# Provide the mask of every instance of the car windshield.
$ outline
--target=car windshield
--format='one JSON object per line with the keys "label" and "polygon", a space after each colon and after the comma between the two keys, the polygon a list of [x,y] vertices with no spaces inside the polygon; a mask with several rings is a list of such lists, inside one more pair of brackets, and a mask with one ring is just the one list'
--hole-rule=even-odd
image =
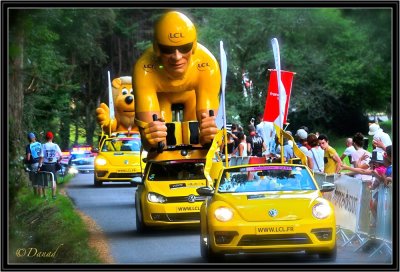
{"label": "car windshield", "polygon": [[294,166],[250,166],[244,167],[226,169],[222,175],[218,189],[218,193],[247,192],[289,191],[312,190],[316,190],[316,187],[308,171],[304,167]]}
{"label": "car windshield", "polygon": [[141,142],[139,138],[114,138],[110,139],[106,139],[102,147],[102,152],[107,152],[126,151],[140,151],[141,146]]}
{"label": "car windshield", "polygon": [[91,153],[72,153],[71,155],[71,159],[73,160],[85,158],[89,158],[91,155]]}
{"label": "car windshield", "polygon": [[204,172],[204,160],[181,160],[179,161],[171,161],[155,162],[151,163],[148,176],[148,180],[153,181],[160,181],[183,180],[196,180],[205,179]]}

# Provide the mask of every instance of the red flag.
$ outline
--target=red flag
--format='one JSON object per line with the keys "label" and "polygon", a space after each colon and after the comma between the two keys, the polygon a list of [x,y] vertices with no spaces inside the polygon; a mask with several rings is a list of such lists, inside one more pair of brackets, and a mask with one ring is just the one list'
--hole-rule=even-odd
{"label": "red flag", "polygon": [[[263,121],[274,122],[276,123],[276,120],[279,116],[279,92],[277,82],[277,73],[275,69],[271,69],[270,72],[270,79],[267,94],[266,105],[264,110]],[[289,103],[290,101],[290,97],[292,85],[293,77],[295,73],[293,72],[281,70],[281,80],[286,92],[287,97],[285,107],[285,115],[284,113],[283,123],[286,123]]]}

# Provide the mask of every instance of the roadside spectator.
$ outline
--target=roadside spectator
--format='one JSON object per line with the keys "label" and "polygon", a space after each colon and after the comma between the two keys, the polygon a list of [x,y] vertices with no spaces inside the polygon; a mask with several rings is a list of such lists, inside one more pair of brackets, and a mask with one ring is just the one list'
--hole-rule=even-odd
{"label": "roadside spectator", "polygon": [[[371,159],[371,153],[367,151],[363,148],[364,135],[362,133],[358,132],[353,137],[353,144],[354,146],[356,151],[352,153],[352,159],[351,163],[354,168],[368,169],[369,167],[369,163]],[[372,178],[368,175],[370,174],[365,175],[358,173],[353,177],[363,180],[369,180]]]}
{"label": "roadside spectator", "polygon": [[324,173],[324,150],[319,146],[318,137],[314,134],[310,133],[312,134],[308,134],[307,141],[311,148],[312,149],[308,150],[306,155],[307,157],[309,168],[313,170],[315,172],[319,172]]}
{"label": "roadside spectator", "polygon": [[56,197],[56,185],[57,181],[56,174],[57,173],[56,168],[56,163],[60,162],[62,158],[62,153],[59,146],[55,143],[53,143],[53,139],[54,137],[52,132],[48,131],[45,136],[47,141],[46,143],[42,145],[42,155],[40,163],[39,162],[40,167],[40,171],[43,171],[52,172],[54,176],[54,181],[52,185],[52,196],[54,200]]}
{"label": "roadside spectator", "polygon": [[[379,124],[373,123],[369,125],[369,135],[373,136],[373,143],[379,140],[381,141],[384,146],[388,146],[393,144],[392,143],[390,136],[386,133],[380,128]],[[375,149],[380,152],[384,152],[384,149],[378,146],[377,145]]]}
{"label": "roadside spectator", "polygon": [[234,124],[236,123],[232,124],[231,129],[232,135],[231,135],[234,140],[235,146],[234,144],[234,148],[235,150],[238,146],[240,141],[239,142],[238,133],[239,133],[238,128],[238,124]]}
{"label": "roadside spectator", "polygon": [[26,146],[26,155],[25,160],[31,172],[29,172],[29,176],[33,190],[34,194],[36,195],[40,195],[40,191],[37,183],[35,177],[39,167],[39,163],[42,152],[41,153],[42,147],[42,146],[40,142],[36,141],[36,137],[34,133],[30,132],[27,136],[30,143]]}
{"label": "roadside spectator", "polygon": [[251,156],[263,157],[263,151],[266,151],[266,145],[262,137],[257,134],[253,125],[249,125],[249,137],[248,135],[247,140],[248,146],[247,144],[248,150],[248,154],[251,154]]}
{"label": "roadside spectator", "polygon": [[387,186],[388,184],[392,182],[392,146],[390,145],[385,148],[385,152],[383,154],[383,161],[384,165],[386,168],[386,170],[384,174],[380,174],[379,172],[375,171],[374,175],[382,182]]}
{"label": "roadside spectator", "polygon": [[307,128],[303,126],[302,127],[302,128],[298,129],[295,136],[297,136],[298,141],[297,144],[300,150],[307,156],[308,150],[311,148],[307,142],[307,139],[308,133],[304,128]]}
{"label": "roadside spectator", "polygon": [[335,149],[329,145],[329,140],[327,136],[323,134],[320,134],[318,138],[319,142],[319,144],[324,151],[324,172],[327,174],[335,174],[340,172],[341,168],[342,162]]}
{"label": "roadside spectator", "polygon": [[[293,147],[289,144],[288,140],[284,138],[283,143],[283,153],[284,161],[287,162],[294,157],[295,157],[294,154]],[[277,135],[275,137],[276,148],[274,153],[271,153],[271,157],[273,157],[273,162],[280,162],[281,160],[281,147],[279,139]]]}
{"label": "roadside spectator", "polygon": [[385,144],[380,140],[373,140],[372,144],[374,148],[374,149],[378,147],[382,149],[383,150],[387,149],[386,148]]}
{"label": "roadside spectator", "polygon": [[276,133],[273,122],[271,122],[263,121],[263,115],[261,112],[258,117],[259,119],[259,124],[257,124],[256,129],[257,134],[262,137],[266,146],[266,154],[267,156],[271,153],[272,152],[270,151],[275,149],[275,137]]}
{"label": "roadside spectator", "polygon": [[[293,141],[292,140],[288,140],[288,144],[292,146],[293,148]],[[289,134],[289,135],[293,137],[292,132],[287,130],[285,132]]]}
{"label": "roadside spectator", "polygon": [[351,138],[347,138],[346,141],[345,146],[346,144],[346,148],[340,158],[343,161],[348,156],[349,164],[352,165],[352,159],[351,157],[352,153],[356,151],[353,145],[353,139]]}
{"label": "roadside spectator", "polygon": [[[342,165],[342,169],[351,171],[369,178],[365,180],[370,183],[369,187],[372,192],[372,198],[370,204],[370,209],[372,216],[371,220],[370,227],[375,227],[376,225],[377,214],[378,192],[378,187],[380,182],[384,176],[387,170],[383,157],[383,153],[375,150],[372,154],[372,157],[369,163],[369,167],[367,169],[358,167],[350,167],[346,165]],[[361,161],[367,157],[367,153],[361,157]]]}
{"label": "roadside spectator", "polygon": [[[235,142],[233,137],[231,136],[233,135],[231,131],[228,128],[227,131],[227,149],[228,155],[234,155],[235,150],[236,150],[235,146]],[[225,141],[223,141],[220,148],[222,154],[225,154]]]}
{"label": "roadside spectator", "polygon": [[247,150],[247,146],[246,137],[244,133],[243,132],[239,132],[239,138],[240,142],[238,148],[238,155],[242,157],[247,157],[248,155]]}

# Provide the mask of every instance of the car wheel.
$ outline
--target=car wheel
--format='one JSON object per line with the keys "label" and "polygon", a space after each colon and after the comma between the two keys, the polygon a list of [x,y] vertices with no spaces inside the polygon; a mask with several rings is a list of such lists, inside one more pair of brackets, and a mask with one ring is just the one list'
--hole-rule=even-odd
{"label": "car wheel", "polygon": [[149,230],[148,229],[145,224],[144,222],[141,214],[139,214],[139,209],[141,208],[136,205],[136,209],[135,207],[136,213],[136,229],[138,233],[144,233]]}
{"label": "car wheel", "polygon": [[208,250],[207,243],[208,239],[206,242],[203,236],[201,234],[200,236],[200,246],[201,254],[202,258],[207,259],[208,259]]}
{"label": "car wheel", "polygon": [[[214,263],[218,262],[222,262],[224,258],[224,254],[222,253],[217,253],[213,251],[209,242],[208,241],[207,251],[208,259],[207,257],[208,262]],[[209,241],[209,236],[207,240]]]}
{"label": "car wheel", "polygon": [[210,243],[210,237],[208,234],[207,236],[206,242],[202,235],[200,235],[201,256],[209,262],[213,263],[217,262],[221,262],[224,258],[224,254],[220,253],[217,253],[212,250]]}
{"label": "car wheel", "polygon": [[337,252],[337,245],[335,244],[334,248],[332,250],[328,251],[320,252],[319,254],[319,258],[324,260],[327,261],[334,261],[336,260]]}
{"label": "car wheel", "polygon": [[96,178],[96,174],[94,172],[94,186],[99,187],[102,185],[102,182],[97,180]]}

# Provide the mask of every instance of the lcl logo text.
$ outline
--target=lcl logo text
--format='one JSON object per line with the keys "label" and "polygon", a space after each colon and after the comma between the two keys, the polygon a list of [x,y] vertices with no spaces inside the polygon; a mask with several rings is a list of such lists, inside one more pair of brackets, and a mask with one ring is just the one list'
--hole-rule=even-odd
{"label": "lcl logo text", "polygon": [[169,38],[184,38],[183,33],[169,33]]}
{"label": "lcl logo text", "polygon": [[205,62],[207,63],[199,63],[197,66],[198,70],[203,71],[207,69],[209,69],[210,66],[209,63]]}
{"label": "lcl logo text", "polygon": [[154,64],[145,64],[144,63],[143,68],[146,72],[150,72],[154,70],[155,66]]}
{"label": "lcl logo text", "polygon": [[154,68],[154,64],[145,64],[144,67],[146,69],[153,69]]}

